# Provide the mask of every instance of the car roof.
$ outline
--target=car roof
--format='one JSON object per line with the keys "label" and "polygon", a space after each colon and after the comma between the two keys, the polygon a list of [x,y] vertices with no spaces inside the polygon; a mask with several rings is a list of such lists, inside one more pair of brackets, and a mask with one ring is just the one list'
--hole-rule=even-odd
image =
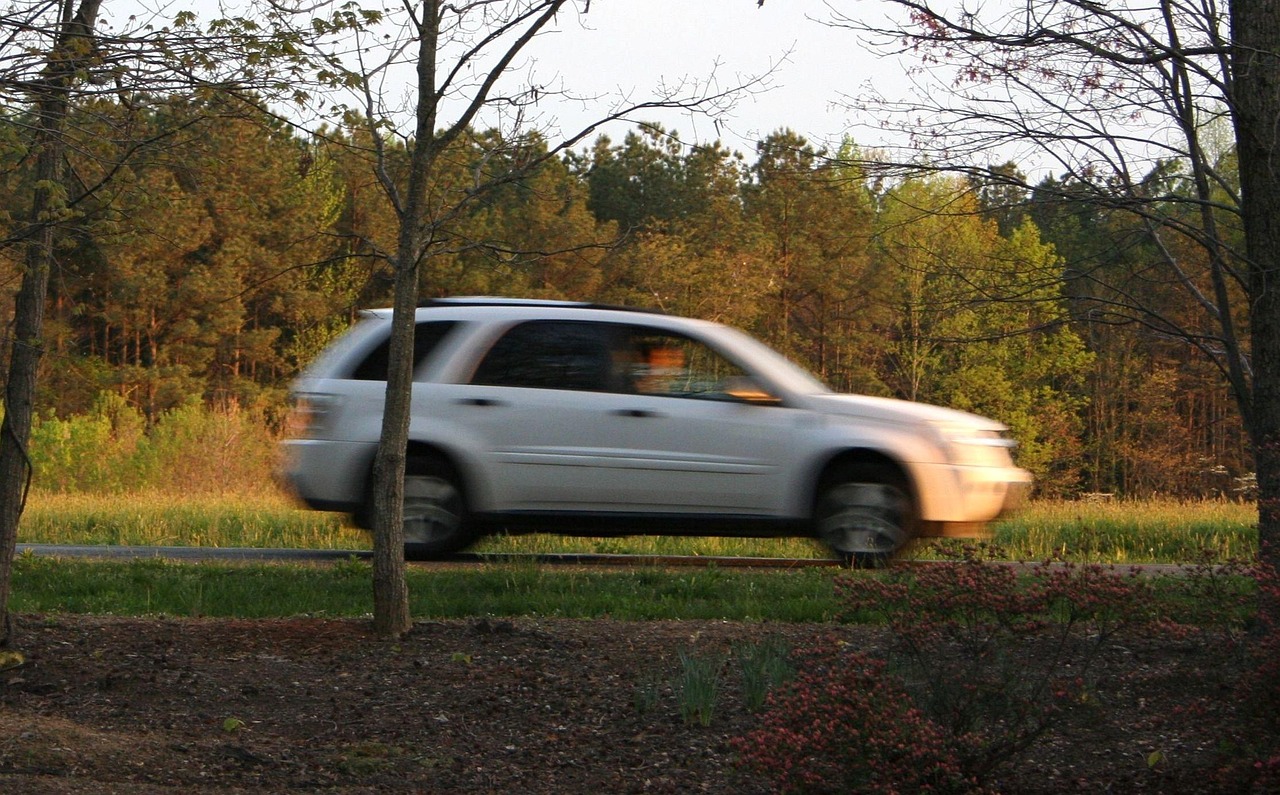
{"label": "car roof", "polygon": [[[434,316],[453,317],[483,317],[491,319],[522,319],[541,316],[564,317],[580,312],[603,313],[623,313],[672,318],[677,317],[656,309],[587,302],[547,299],[515,298],[495,296],[467,296],[430,299],[418,305],[416,315],[420,321]],[[362,310],[363,317],[389,321],[393,311],[390,307]]]}

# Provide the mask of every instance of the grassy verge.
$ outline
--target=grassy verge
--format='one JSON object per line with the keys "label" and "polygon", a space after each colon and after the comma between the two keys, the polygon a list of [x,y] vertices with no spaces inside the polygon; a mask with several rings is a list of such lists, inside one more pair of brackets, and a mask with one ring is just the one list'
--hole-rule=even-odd
{"label": "grassy verge", "polygon": [[[23,518],[19,540],[26,543],[337,549],[368,549],[367,535],[345,524],[339,515],[302,510],[281,494],[271,493],[248,495],[178,495],[152,492],[101,496],[82,494],[35,494]],[[993,526],[993,541],[1006,559],[1039,560],[1056,557],[1083,562],[1114,563],[1174,563],[1213,559],[1222,561],[1252,557],[1256,551],[1256,506],[1234,502],[1124,501],[1098,503],[1044,500]],[[486,538],[476,550],[522,554],[570,552],[810,558],[826,556],[821,548],[806,539],[671,538],[667,537],[569,538],[551,535]],[[936,555],[926,546],[912,553],[925,559]]]}
{"label": "grassy verge", "polygon": [[[883,605],[876,603],[861,613],[840,600],[837,578],[879,580],[887,573],[821,568],[759,571],[716,568],[670,570],[651,568],[599,572],[514,563],[424,569],[411,566],[407,574],[412,613],[417,619],[532,617],[638,620],[712,620],[799,623],[846,621],[879,623]],[[337,618],[370,616],[373,607],[370,563],[353,558],[334,563],[309,565],[193,563],[149,559],[122,561],[82,560],[26,554],[15,558],[11,609],[26,614],[62,613],[99,615],[262,618],[302,616]],[[1240,567],[1187,566],[1188,576],[1157,575],[1150,581],[1163,618],[1193,625],[1232,623],[1242,626],[1248,615],[1236,612],[1256,586]],[[1116,583],[1127,578],[1125,567],[1115,568]]]}
{"label": "grassy verge", "polygon": [[[818,622],[831,620],[836,611],[832,569],[802,569],[781,572],[733,571],[715,568],[673,572],[650,569],[602,572],[570,571],[516,563],[427,570],[411,567],[407,575],[413,615],[418,618],[543,616],[640,620],[675,619],[716,619],[755,621]],[[334,564],[299,566],[259,564],[185,564],[151,559],[128,561],[85,561],[24,554],[15,559],[11,609],[23,613],[68,613],[259,618],[285,616],[360,617],[373,612],[370,564],[354,559]]]}

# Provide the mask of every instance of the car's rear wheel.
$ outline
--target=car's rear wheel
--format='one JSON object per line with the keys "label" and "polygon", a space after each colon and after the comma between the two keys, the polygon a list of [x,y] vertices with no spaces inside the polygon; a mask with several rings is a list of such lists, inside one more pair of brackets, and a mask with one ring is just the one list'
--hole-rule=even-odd
{"label": "car's rear wheel", "polygon": [[475,538],[468,528],[466,503],[460,480],[451,466],[436,458],[411,457],[407,462],[404,486],[404,530],[406,558],[417,559],[440,556],[459,551],[470,545]]}
{"label": "car's rear wheel", "polygon": [[824,478],[818,490],[813,517],[815,534],[835,555],[849,564],[859,567],[877,567],[885,565],[914,538],[918,524],[909,489],[903,477],[893,468],[873,465],[848,465],[839,468]]}

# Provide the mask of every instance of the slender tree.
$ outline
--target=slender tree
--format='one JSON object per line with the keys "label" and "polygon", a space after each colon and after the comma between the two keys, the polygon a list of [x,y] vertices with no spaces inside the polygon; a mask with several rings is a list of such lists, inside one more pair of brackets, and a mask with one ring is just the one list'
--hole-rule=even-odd
{"label": "slender tree", "polygon": [[[317,52],[326,66],[316,77],[332,88],[353,88],[356,101],[342,107],[349,123],[360,126],[359,139],[368,142],[367,161],[396,216],[394,247],[380,252],[393,281],[390,359],[381,439],[373,463],[374,628],[381,636],[398,637],[411,627],[403,554],[403,495],[408,449],[415,310],[423,291],[422,274],[431,270],[433,260],[484,246],[500,248],[494,241],[467,237],[464,222],[476,204],[522,180],[551,160],[561,158],[603,124],[668,109],[714,113],[760,80],[750,80],[729,89],[715,88],[712,81],[690,81],[663,89],[644,102],[622,101],[603,110],[593,123],[566,132],[540,118],[540,109],[550,93],[568,94],[520,79],[515,73],[518,59],[536,52],[540,40],[561,22],[589,12],[590,0],[470,0],[460,3],[420,0],[406,4],[392,15],[347,4],[334,8],[331,18],[320,20],[311,5],[298,8],[299,31],[333,26],[339,34]],[[399,117],[384,86],[401,76],[408,81],[411,108]],[[404,150],[403,171],[396,172],[391,152]],[[537,132],[547,145],[528,147],[529,134]],[[483,123],[492,126],[496,133],[477,132]],[[458,169],[457,157],[465,158],[466,169]]]}
{"label": "slender tree", "polygon": [[15,304],[13,338],[5,388],[5,409],[0,431],[0,606],[5,622],[0,631],[0,645],[8,645],[12,632],[8,608],[11,569],[19,522],[29,483],[30,461],[26,447],[30,434],[39,358],[41,354],[46,293],[55,257],[55,226],[67,212],[64,179],[65,130],[72,90],[94,61],[95,33],[101,0],[83,0],[73,15],[69,4],[53,28],[54,37],[43,70],[30,86],[34,107],[32,150],[37,158],[34,193],[21,236],[25,239],[24,272]]}
{"label": "slender tree", "polygon": [[[101,0],[11,0],[0,12],[0,97],[25,110],[7,116],[30,160],[29,203],[19,211],[0,247],[22,252],[13,258],[21,265],[20,287],[15,299],[5,378],[4,417],[0,432],[0,612],[7,616],[11,567],[20,519],[32,473],[28,446],[41,357],[47,346],[45,315],[51,273],[59,266],[69,231],[98,196],[106,194],[134,157],[152,142],[129,126],[148,106],[175,92],[215,86],[233,94],[254,88],[295,93],[291,84],[277,75],[298,65],[296,41],[268,34],[244,20],[221,21],[204,31],[193,26],[194,16],[185,10],[163,26],[136,14],[119,28],[100,25]],[[125,111],[111,140],[104,140],[100,127],[84,123],[95,115],[95,101]],[[8,643],[12,635],[6,619],[0,643]],[[90,152],[99,153],[90,166],[82,156]]]}

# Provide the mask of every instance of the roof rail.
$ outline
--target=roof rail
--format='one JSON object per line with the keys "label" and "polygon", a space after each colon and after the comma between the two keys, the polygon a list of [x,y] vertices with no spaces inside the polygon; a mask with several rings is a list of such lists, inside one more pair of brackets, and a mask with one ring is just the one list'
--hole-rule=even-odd
{"label": "roof rail", "polygon": [[523,306],[607,310],[654,314],[668,314],[659,309],[576,301],[493,296],[451,296],[429,299],[419,304],[418,308],[426,308],[436,306]]}

